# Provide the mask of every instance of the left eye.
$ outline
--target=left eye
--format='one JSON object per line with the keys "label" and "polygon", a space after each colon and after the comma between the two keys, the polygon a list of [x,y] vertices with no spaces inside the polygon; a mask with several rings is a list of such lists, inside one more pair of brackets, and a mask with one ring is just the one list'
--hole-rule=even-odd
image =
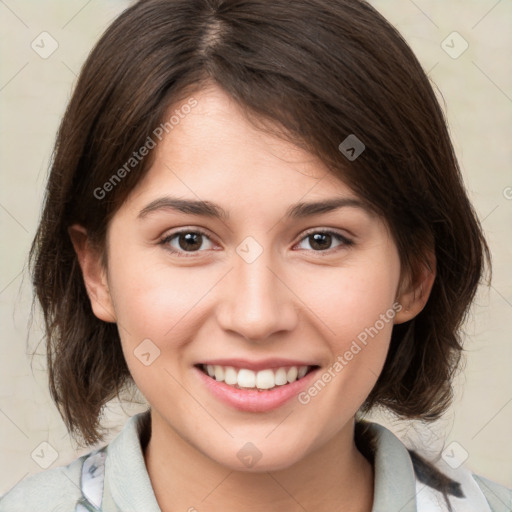
{"label": "left eye", "polygon": [[301,242],[307,240],[312,240],[312,244],[310,241],[310,246],[314,252],[329,252],[332,248],[327,246],[330,246],[333,240],[333,238],[339,241],[341,243],[336,247],[343,246],[349,246],[353,244],[353,242],[339,233],[332,231],[310,231],[306,236],[302,238]]}
{"label": "left eye", "polygon": [[[198,230],[193,231],[189,230],[183,230],[165,237],[160,243],[167,246],[169,251],[183,257],[188,252],[202,252],[198,250],[202,247],[204,239],[211,241],[209,237],[205,232]],[[299,244],[307,240],[311,240],[310,245],[311,249],[305,249],[315,252],[330,252],[333,239],[338,240],[340,246],[351,246],[353,242],[339,233],[332,231],[317,231],[308,232],[301,240]],[[176,240],[178,243],[178,247],[172,244]]]}

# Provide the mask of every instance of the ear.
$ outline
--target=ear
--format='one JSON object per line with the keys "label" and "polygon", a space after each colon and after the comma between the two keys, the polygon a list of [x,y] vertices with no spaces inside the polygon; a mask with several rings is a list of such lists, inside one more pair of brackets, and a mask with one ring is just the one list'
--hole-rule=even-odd
{"label": "ear", "polygon": [[70,237],[81,268],[85,286],[89,297],[94,315],[101,320],[108,322],[116,322],[116,318],[112,300],[109,290],[106,270],[103,265],[100,252],[92,245],[85,228],[77,224],[68,227],[68,233]]}
{"label": "ear", "polygon": [[396,313],[394,320],[395,324],[403,323],[412,319],[418,315],[424,308],[429,298],[436,275],[436,260],[434,252],[428,253],[428,265],[424,263],[420,264],[418,269],[413,277],[407,276],[402,282],[397,295],[396,301],[403,306],[401,310]]}

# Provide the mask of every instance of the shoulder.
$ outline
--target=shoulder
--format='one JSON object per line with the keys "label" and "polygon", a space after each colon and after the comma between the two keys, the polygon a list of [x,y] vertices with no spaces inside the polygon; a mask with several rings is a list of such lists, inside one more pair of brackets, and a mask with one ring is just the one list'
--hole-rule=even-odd
{"label": "shoulder", "polygon": [[[123,504],[121,510],[132,510],[134,502],[144,504],[136,510],[159,510],[144,463],[141,441],[149,436],[150,417],[147,411],[135,415],[128,419],[121,432],[108,443],[77,458],[69,464],[46,470],[25,478],[0,497],[0,512],[69,512],[77,510],[118,510],[117,501]],[[132,470],[127,472],[127,466]],[[146,506],[149,500],[151,506]]]}
{"label": "shoulder", "polygon": [[502,485],[476,474],[472,474],[473,478],[486,498],[490,506],[492,512],[508,512],[512,511],[512,490]]}
{"label": "shoulder", "polygon": [[74,460],[70,464],[49,469],[26,477],[0,498],[0,512],[25,512],[29,510],[36,510],[40,512],[63,512],[73,510],[78,500],[81,496],[80,483],[83,461],[91,452]]}
{"label": "shoulder", "polygon": [[[449,510],[456,512],[462,511],[467,512],[512,512],[512,491],[504,486],[475,474],[466,467],[462,465],[456,469],[448,468],[442,459],[435,461],[427,461],[411,450],[410,454],[417,480],[417,490],[423,493],[418,497],[419,503],[432,503],[441,499],[446,503],[450,504]],[[417,508],[421,512],[422,508]]]}
{"label": "shoulder", "polygon": [[[375,483],[374,494],[377,505],[376,510],[398,510],[423,512],[438,511],[465,512],[512,512],[512,491],[506,487],[474,473],[464,465],[449,465],[440,454],[432,457],[433,451],[424,449],[421,443],[414,444],[414,449],[407,447],[393,433],[383,426],[376,423],[361,421],[356,427],[356,442],[360,450],[373,463],[375,472]],[[411,506],[411,501],[415,501],[415,507]]]}
{"label": "shoulder", "polygon": [[512,512],[512,491],[506,487],[474,473],[468,468],[462,464],[455,467],[451,466],[441,457],[428,461],[413,450],[408,450],[411,458],[418,483],[417,489],[425,490],[426,486],[430,487],[430,491],[424,492],[424,495],[431,495],[433,490],[442,494],[445,501],[451,505],[449,509],[455,512],[461,511],[470,512]]}

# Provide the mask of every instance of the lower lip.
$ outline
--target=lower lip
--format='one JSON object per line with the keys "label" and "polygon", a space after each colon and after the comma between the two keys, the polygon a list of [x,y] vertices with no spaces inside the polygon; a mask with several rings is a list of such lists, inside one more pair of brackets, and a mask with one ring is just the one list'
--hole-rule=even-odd
{"label": "lower lip", "polygon": [[304,390],[310,383],[320,368],[317,368],[310,372],[301,379],[283,386],[277,386],[271,390],[260,391],[253,389],[238,389],[216,380],[206,375],[201,369],[194,367],[200,378],[213,395],[223,402],[241,411],[254,412],[263,412],[275,409],[283,405]]}

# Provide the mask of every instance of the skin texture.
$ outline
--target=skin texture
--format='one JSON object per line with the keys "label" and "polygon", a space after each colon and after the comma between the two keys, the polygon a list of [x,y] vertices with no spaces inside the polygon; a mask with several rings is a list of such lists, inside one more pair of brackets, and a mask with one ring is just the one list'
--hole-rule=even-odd
{"label": "skin texture", "polygon": [[[214,86],[194,94],[199,104],[161,141],[152,168],[113,217],[107,231],[107,269],[101,266],[100,257],[88,243],[86,231],[78,224],[69,229],[80,263],[95,315],[118,325],[124,354],[134,380],[152,407],[152,436],[144,456],[158,503],[164,512],[190,509],[229,512],[243,510],[371,511],[373,497],[373,468],[353,444],[354,415],[373,387],[384,364],[393,324],[411,319],[424,307],[435,276],[425,269],[419,282],[412,284],[401,273],[398,251],[383,219],[362,208],[348,207],[302,219],[286,219],[285,212],[291,204],[342,196],[358,199],[351,189],[331,174],[316,157],[282,140],[254,129],[231,98]],[[235,357],[257,360],[276,356],[319,364],[324,370],[349,349],[352,341],[398,301],[404,308],[305,406],[294,399],[277,409],[266,413],[241,412],[215,399],[198,378],[192,365],[208,359]],[[230,213],[230,219],[220,220],[160,209],[139,218],[140,212],[152,201],[165,196],[214,201]],[[163,245],[160,240],[182,228],[207,232],[188,253],[186,240],[177,236]],[[263,457],[251,468],[243,466],[236,454],[249,440],[259,449]],[[147,338],[160,349],[160,355],[147,367],[133,352]],[[249,264],[235,251],[247,237],[255,239],[263,252]],[[320,248],[306,230],[331,230],[353,241],[349,246],[333,237]]]}

